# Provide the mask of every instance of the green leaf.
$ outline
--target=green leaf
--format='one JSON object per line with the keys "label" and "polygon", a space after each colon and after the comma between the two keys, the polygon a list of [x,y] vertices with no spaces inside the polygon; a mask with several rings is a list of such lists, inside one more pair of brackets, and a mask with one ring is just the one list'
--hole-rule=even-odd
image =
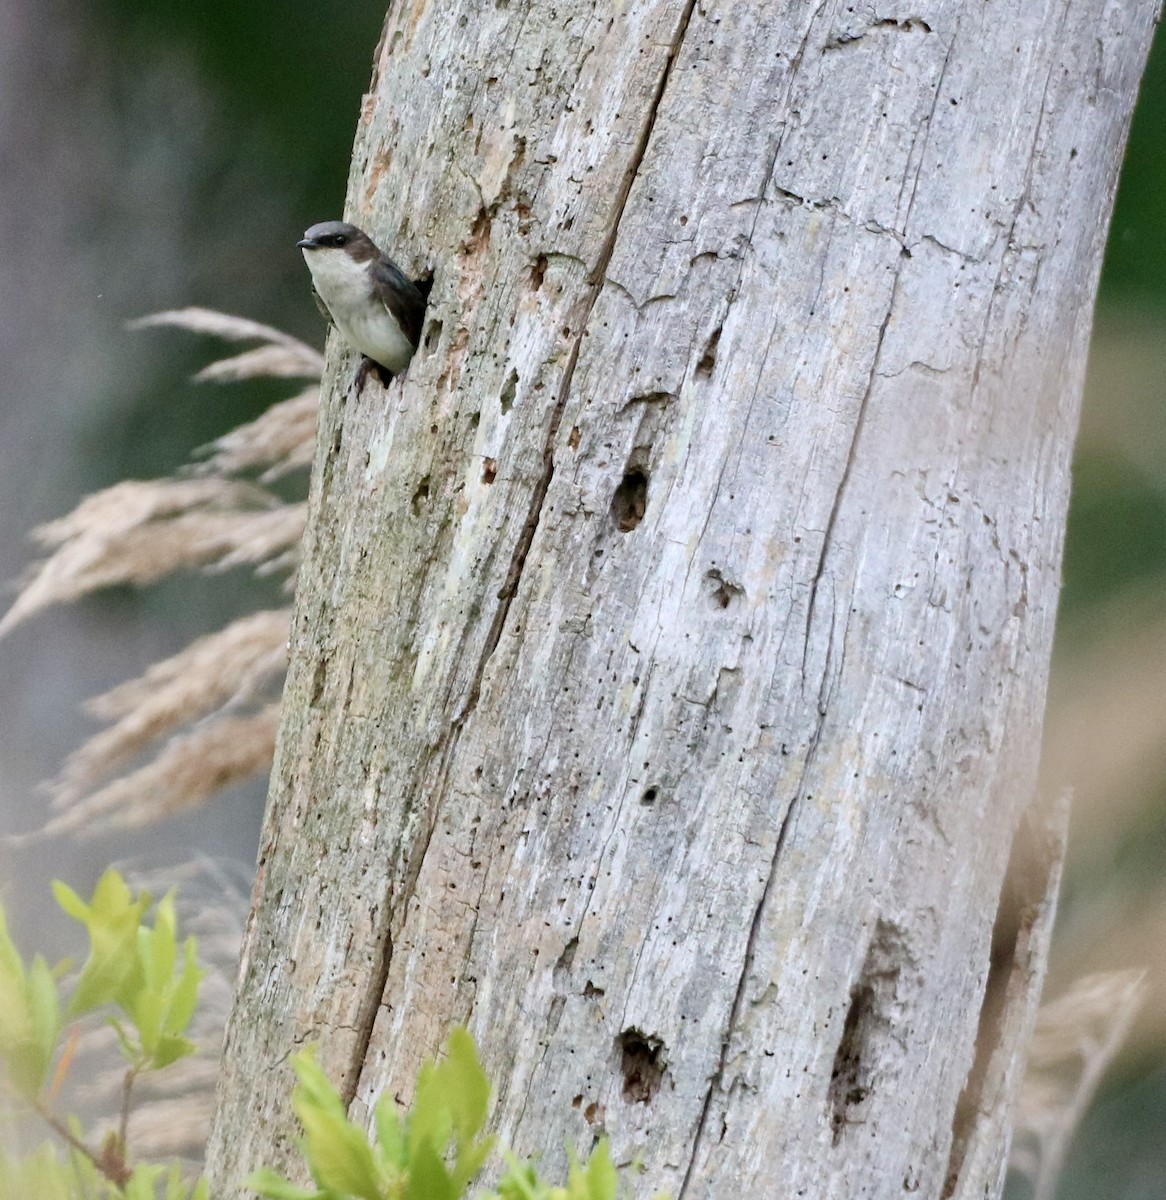
{"label": "green leaf", "polygon": [[188,937],[183,944],[184,956],[182,971],[173,988],[163,1027],[166,1034],[183,1034],[188,1027],[196,1009],[200,983],[206,972],[199,968],[196,955],[197,945],[195,937]]}
{"label": "green leaf", "polygon": [[149,982],[144,979],[141,985],[123,1007],[136,1029],[143,1056],[148,1060],[153,1058],[157,1047],[166,1001],[164,989],[157,989]]}
{"label": "green leaf", "polygon": [[115,999],[128,1011],[127,1001],[141,985],[142,973],[138,952],[138,935],[142,916],[150,901],[148,894],[133,898],[119,873],[110,867],[97,883],[91,903],[87,905],[67,886],[58,882],[53,885],[58,902],[65,912],[85,925],[90,940],[90,953],[82,969],[69,1009],[70,1015],[81,1015]]}
{"label": "green leaf", "polygon": [[305,1131],[306,1156],[314,1179],[322,1188],[359,1197],[363,1200],[381,1200],[382,1192],[380,1173],[373,1150],[364,1131],[348,1120],[342,1101],[310,1053],[306,1051],[294,1057],[293,1064],[300,1081],[293,1094],[293,1107]]}
{"label": "green leaf", "polygon": [[159,1069],[194,1051],[194,1045],[181,1035],[189,1025],[197,1004],[199,986],[204,973],[198,966],[196,955],[196,938],[187,938],[183,945],[182,965],[176,977],[177,941],[172,898],[169,894],[160,904],[153,929],[142,928],[139,933],[139,955],[143,966],[142,985],[131,998],[127,1011],[137,1029],[143,1053],[150,1069]]}
{"label": "green leaf", "polygon": [[407,1195],[410,1200],[459,1200],[461,1190],[455,1184],[433,1144],[427,1140],[419,1143],[410,1157]]}
{"label": "green leaf", "polygon": [[315,1060],[315,1046],[309,1045],[292,1057],[291,1062],[299,1083],[293,1096],[293,1107],[297,1099],[342,1118],[346,1118],[346,1111],[338,1093]]}
{"label": "green leaf", "polygon": [[484,1126],[489,1106],[490,1085],[478,1057],[474,1040],[464,1026],[458,1026],[451,1031],[447,1043],[447,1053],[437,1072],[442,1075],[443,1089],[453,1114],[455,1127],[460,1137],[468,1139],[478,1134]]}
{"label": "green leaf", "polygon": [[444,1153],[453,1133],[453,1116],[442,1094],[441,1080],[432,1062],[427,1060],[422,1066],[415,1091],[413,1102],[406,1119],[406,1144],[410,1162],[416,1156],[422,1146],[436,1147],[438,1153]]}
{"label": "green leaf", "polygon": [[616,1200],[618,1185],[618,1176],[611,1159],[608,1141],[605,1137],[599,1142],[584,1168],[580,1168],[573,1153],[571,1157],[567,1191],[569,1200]]}
{"label": "green leaf", "polygon": [[547,1195],[547,1186],[539,1182],[533,1164],[520,1162],[509,1151],[503,1151],[509,1169],[499,1181],[496,1194],[504,1200],[540,1200]]}
{"label": "green leaf", "polygon": [[158,1041],[153,1051],[150,1062],[151,1069],[161,1069],[194,1053],[197,1048],[196,1044],[189,1039],[181,1036],[163,1035]]}
{"label": "green leaf", "polygon": [[147,984],[156,988],[169,985],[173,978],[177,947],[176,924],[173,897],[172,890],[159,903],[155,912],[153,929],[141,928],[139,936]]}
{"label": "green leaf", "polygon": [[408,1162],[405,1140],[400,1118],[395,1101],[388,1095],[383,1095],[376,1104],[374,1112],[377,1146],[383,1169],[391,1176],[404,1170]]}
{"label": "green leaf", "polygon": [[39,954],[34,957],[27,979],[27,1002],[32,1024],[32,1044],[35,1060],[35,1091],[39,1092],[45,1081],[61,1032],[60,1009],[56,981],[45,960]]}
{"label": "green leaf", "polygon": [[156,1185],[164,1171],[163,1167],[155,1165],[139,1165],[134,1169],[130,1178],[124,1186],[123,1194],[126,1200],[155,1200]]}
{"label": "green leaf", "polygon": [[27,972],[8,934],[4,913],[0,907],[0,1053],[9,1081],[19,1094],[30,1101],[38,1095],[46,1079],[60,1034],[59,1001],[54,973],[40,955],[36,956]]}
{"label": "green leaf", "polygon": [[271,1200],[319,1200],[325,1194],[313,1189],[308,1189],[294,1185],[269,1168],[264,1167],[248,1175],[244,1181],[244,1186]]}
{"label": "green leaf", "polygon": [[28,1009],[26,998],[27,986],[24,964],[8,932],[5,914],[0,906],[0,1054],[7,1055],[13,1047],[27,1041],[32,1035],[32,1017]]}
{"label": "green leaf", "polygon": [[89,916],[89,906],[82,901],[75,891],[61,881],[53,880],[51,886],[59,907],[69,916],[82,923],[87,923]]}
{"label": "green leaf", "polygon": [[69,1163],[59,1159],[55,1149],[50,1143],[44,1143],[31,1152],[19,1158],[0,1149],[0,1198],[17,1200],[77,1200],[76,1179]]}

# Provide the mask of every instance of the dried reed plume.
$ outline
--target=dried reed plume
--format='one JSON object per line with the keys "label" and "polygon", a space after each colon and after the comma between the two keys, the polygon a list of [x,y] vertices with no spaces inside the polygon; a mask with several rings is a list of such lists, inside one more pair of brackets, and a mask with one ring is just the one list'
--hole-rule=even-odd
{"label": "dried reed plume", "polygon": [[1018,1105],[1011,1165],[1031,1180],[1033,1200],[1052,1200],[1070,1142],[1095,1093],[1103,1075],[1126,1038],[1147,992],[1145,971],[1116,971],[1088,975],[1076,981],[1063,996],[1041,1007],[1029,1050],[1027,1069]]}
{"label": "dried reed plume", "polygon": [[[159,313],[132,323],[131,328],[170,326],[234,341],[259,341],[258,346],[213,362],[194,377],[199,381],[225,382],[260,377],[313,379],[315,384],[209,445],[206,458],[174,478],[122,482],[86,498],[68,515],[37,528],[31,536],[49,553],[30,572],[12,606],[0,621],[0,637],[41,610],[116,584],[147,584],[180,569],[221,570],[248,564],[259,574],[284,573],[292,582],[306,518],[306,502],[285,502],[263,485],[311,463],[323,357],[308,345],[266,325],[200,307]],[[89,711],[112,724],[76,750],[50,788],[57,813],[37,835],[143,824],[203,802],[223,788],[270,768],[290,620],[288,608],[245,616],[88,703]]]}

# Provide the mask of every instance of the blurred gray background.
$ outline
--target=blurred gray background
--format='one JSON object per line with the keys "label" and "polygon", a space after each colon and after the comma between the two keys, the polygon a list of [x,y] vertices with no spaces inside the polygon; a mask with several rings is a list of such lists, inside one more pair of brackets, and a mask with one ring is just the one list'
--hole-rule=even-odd
{"label": "blurred gray background", "polygon": [[[357,116],[384,13],[384,0],[207,0],[168,6],[145,0],[6,0],[0,7],[0,580],[16,581],[32,557],[27,531],[69,510],[82,495],[125,478],[148,478],[175,470],[191,451],[294,389],[262,381],[223,387],[187,383],[218,345],[175,331],[127,332],[126,320],[160,309],[200,304],[272,323],[319,346],[324,338],[295,241],[307,224],[340,215]],[[1144,965],[1150,970],[1151,998],[1078,1137],[1060,1194],[1064,1197],[1157,1198],[1166,1193],[1166,433],[1166,54],[1160,37],[1147,73],[1125,165],[1102,287],[1080,440],[1047,737],[1046,788],[1075,787],[1073,842],[1048,996],[1086,971]],[[0,644],[0,833],[32,831],[46,818],[38,786],[95,726],[80,711],[81,702],[257,605],[279,603],[276,587],[237,572],[213,578],[190,575],[143,591],[121,589],[36,617]],[[56,876],[85,891],[111,860],[156,867],[202,855],[251,865],[265,790],[259,784],[233,790],[209,808],[137,834],[47,841],[0,851],[3,900],[24,940],[55,951],[65,932],[51,914],[47,879]]]}

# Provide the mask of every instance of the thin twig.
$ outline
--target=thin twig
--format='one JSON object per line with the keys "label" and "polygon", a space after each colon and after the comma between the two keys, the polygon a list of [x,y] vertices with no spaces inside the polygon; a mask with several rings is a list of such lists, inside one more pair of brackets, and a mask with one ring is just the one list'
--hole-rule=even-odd
{"label": "thin twig", "polygon": [[123,1092],[118,1132],[119,1149],[124,1158],[127,1152],[128,1125],[132,1087],[139,1069],[135,1066],[131,1065],[125,1073],[123,1084]]}
{"label": "thin twig", "polygon": [[128,1168],[123,1156],[119,1154],[115,1157],[107,1152],[97,1153],[78,1138],[66,1124],[41,1101],[37,1100],[34,1105],[34,1109],[49,1126],[55,1132],[74,1150],[85,1158],[104,1176],[120,1188],[124,1187],[132,1175],[132,1170]]}

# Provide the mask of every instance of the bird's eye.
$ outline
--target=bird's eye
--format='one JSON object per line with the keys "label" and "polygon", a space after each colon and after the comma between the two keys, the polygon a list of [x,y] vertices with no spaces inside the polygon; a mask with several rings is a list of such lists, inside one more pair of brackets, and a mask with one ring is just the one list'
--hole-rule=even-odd
{"label": "bird's eye", "polygon": [[339,247],[345,246],[348,240],[346,236],[342,234],[335,234],[331,240],[334,246]]}

